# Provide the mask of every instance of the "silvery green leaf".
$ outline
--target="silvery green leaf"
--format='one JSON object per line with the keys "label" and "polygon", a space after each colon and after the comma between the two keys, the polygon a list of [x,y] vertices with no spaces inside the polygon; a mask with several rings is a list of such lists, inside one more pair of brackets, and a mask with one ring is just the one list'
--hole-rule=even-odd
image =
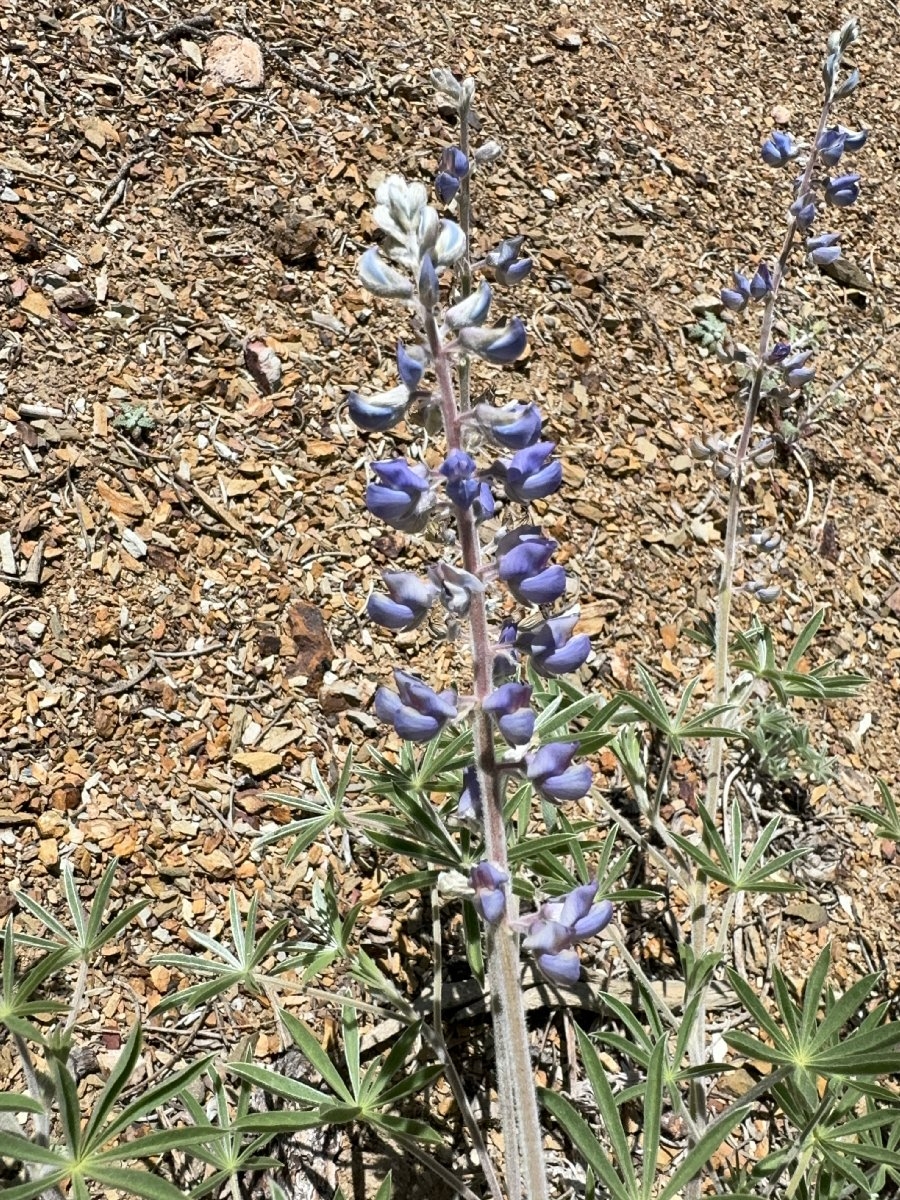
{"label": "silvery green leaf", "polygon": [[454,264],[465,254],[467,245],[465,234],[458,224],[445,218],[441,223],[440,232],[434,246],[434,258],[436,266],[446,266]]}
{"label": "silvery green leaf", "polygon": [[478,165],[489,165],[495,162],[502,154],[502,147],[497,141],[489,141],[485,143],[474,152],[474,159]]}
{"label": "silvery green leaf", "polygon": [[491,288],[486,281],[482,281],[477,290],[447,310],[444,319],[446,325],[450,330],[457,331],[465,326],[477,326],[483,324],[488,315],[492,298]]}
{"label": "silvery green leaf", "polygon": [[381,256],[377,247],[373,246],[366,251],[359,263],[358,272],[361,282],[373,294],[384,298],[399,299],[409,299],[413,294],[413,285],[411,280],[387,264]]}
{"label": "silvery green leaf", "polygon": [[468,108],[474,98],[476,86],[475,79],[468,77],[463,80],[461,87],[461,96],[460,98],[461,104]]}
{"label": "silvery green leaf", "polygon": [[460,85],[450,70],[443,68],[438,68],[431,71],[431,79],[438,91],[452,100],[455,105],[459,102],[462,92]]}

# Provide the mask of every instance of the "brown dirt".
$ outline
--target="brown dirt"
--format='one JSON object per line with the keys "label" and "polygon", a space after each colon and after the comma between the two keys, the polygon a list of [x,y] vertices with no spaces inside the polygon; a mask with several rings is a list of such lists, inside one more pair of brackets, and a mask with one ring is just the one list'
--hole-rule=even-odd
{"label": "brown dirt", "polygon": [[[696,648],[684,636],[696,614],[710,610],[722,524],[721,490],[704,467],[683,460],[690,437],[738,423],[727,372],[685,337],[693,301],[776,247],[789,185],[757,161],[776,104],[801,136],[815,128],[823,40],[843,14],[830,5],[708,3],[504,5],[264,6],[215,8],[215,28],[250,32],[268,51],[261,92],[222,91],[199,69],[210,28],[166,34],[193,9],[96,5],[0,3],[0,190],[0,277],[6,314],[0,333],[0,523],[20,577],[0,582],[0,859],[3,878],[58,907],[60,862],[70,858],[87,897],[111,854],[122,859],[118,897],[151,899],[146,917],[95,973],[84,1039],[127,1026],[178,981],[150,971],[151,954],[221,925],[228,888],[261,889],[265,914],[304,911],[314,881],[335,868],[342,898],[376,907],[384,871],[347,862],[324,845],[290,868],[277,852],[256,863],[249,850],[259,826],[291,816],[270,792],[302,793],[315,761],[323,771],[379,731],[367,705],[399,655],[431,672],[456,673],[453,651],[418,634],[395,642],[360,618],[379,567],[395,561],[399,545],[363,513],[364,446],[340,406],[349,388],[390,382],[398,317],[356,284],[354,266],[369,237],[373,185],[388,171],[427,179],[451,131],[427,79],[434,64],[476,76],[483,136],[501,139],[506,154],[476,197],[479,241],[525,232],[539,267],[513,300],[529,321],[530,354],[511,371],[484,373],[497,398],[539,396],[566,463],[566,486],[542,517],[564,548],[596,650],[582,682],[632,685],[638,659],[675,691],[696,669]],[[870,129],[860,204],[837,217],[847,255],[869,278],[865,292],[847,290],[798,262],[782,311],[786,326],[824,321],[816,363],[825,381],[872,354],[848,384],[849,403],[802,451],[758,475],[748,496],[748,523],[781,529],[785,542],[774,625],[784,644],[820,605],[828,610],[815,660],[832,657],[872,678],[860,701],[837,705],[816,728],[840,764],[836,781],[812,794],[812,814],[794,822],[822,855],[805,898],[826,905],[824,926],[770,903],[764,918],[789,972],[802,974],[816,945],[835,937],[837,984],[873,966],[900,980],[896,916],[900,885],[894,852],[847,812],[848,803],[871,802],[878,774],[895,786],[900,745],[900,512],[897,501],[896,344],[885,336],[897,317],[897,9],[865,0],[858,56],[864,84],[840,116]],[[243,351],[256,337],[283,359],[283,382],[270,396]],[[208,1030],[212,1045],[260,1023],[248,1006]],[[155,423],[143,441],[118,427],[131,405]],[[673,820],[690,819],[686,797],[673,805]]]}

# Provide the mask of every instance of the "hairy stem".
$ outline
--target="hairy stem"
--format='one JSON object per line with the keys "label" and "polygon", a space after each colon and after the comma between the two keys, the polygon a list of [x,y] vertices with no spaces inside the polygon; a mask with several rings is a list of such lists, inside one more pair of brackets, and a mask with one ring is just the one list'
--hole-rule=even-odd
{"label": "hairy stem", "polygon": [[[510,923],[516,916],[515,900],[510,888],[507,897],[507,913],[488,938],[488,964],[501,1117],[505,1144],[507,1187],[510,1200],[546,1200],[548,1194],[541,1132],[520,977],[518,939]],[[493,647],[484,594],[474,594],[469,613],[475,706],[473,721],[474,762],[482,801],[486,858],[505,871],[509,868],[503,799],[504,789],[496,757],[493,728],[482,706],[492,690]],[[448,450],[460,448],[459,415],[450,361],[432,313],[425,313],[425,328],[436,374]],[[482,567],[481,545],[472,509],[457,512],[457,523],[464,570],[480,578]]]}
{"label": "hairy stem", "polygon": [[449,1052],[444,1035],[442,1013],[443,964],[440,907],[436,889],[432,889],[432,929],[434,976],[434,995],[432,1001],[432,1028],[433,1038],[430,1042],[444,1068],[445,1074],[453,1096],[472,1141],[493,1200],[503,1200],[503,1193],[480,1128],[471,1107],[461,1079]]}
{"label": "hairy stem", "polygon": [[[731,469],[723,558],[717,596],[715,619],[715,645],[713,705],[726,704],[730,699],[729,673],[730,623],[741,528],[741,504],[744,479],[753,431],[760,405],[767,358],[774,328],[778,292],[785,276],[798,227],[795,217],[791,215],[772,275],[772,286],[765,303],[757,353],[757,361],[748,392],[742,429]],[[707,879],[698,873],[693,888],[691,923],[691,944],[697,961],[707,953],[709,888]],[[725,737],[712,737],[709,750],[705,806],[711,818],[716,820],[720,805],[725,745]],[[707,984],[704,988],[688,1042],[689,1061],[693,1067],[703,1065],[707,1058],[706,1011],[705,997]],[[817,156],[816,149],[829,117],[832,102],[828,98],[824,103],[808,161],[797,191],[799,197],[809,190]],[[691,1081],[690,1106],[695,1123],[702,1130],[707,1120],[707,1095],[704,1081],[698,1078]],[[695,1180],[697,1191],[688,1191],[688,1200],[699,1193],[699,1182]],[[734,713],[724,717],[724,724],[734,719]]]}

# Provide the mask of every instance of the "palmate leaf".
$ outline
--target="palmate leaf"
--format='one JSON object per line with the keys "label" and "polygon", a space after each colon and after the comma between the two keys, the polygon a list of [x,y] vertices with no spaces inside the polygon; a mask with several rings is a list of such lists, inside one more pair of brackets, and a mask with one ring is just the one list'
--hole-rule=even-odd
{"label": "palmate leaf", "polygon": [[900,812],[887,785],[883,780],[879,779],[877,784],[884,808],[884,812],[869,807],[856,805],[851,807],[851,813],[874,825],[877,836],[890,840],[900,842]]}
{"label": "palmate leaf", "polygon": [[40,903],[24,892],[17,893],[17,897],[22,906],[46,927],[55,940],[21,934],[21,940],[26,944],[37,945],[47,949],[58,948],[66,951],[69,962],[80,961],[88,962],[109,942],[113,940],[150,901],[141,899],[128,906],[104,925],[103,920],[119,860],[113,857],[106,868],[96,889],[89,913],[85,913],[78,892],[71,863],[67,862],[63,865],[61,873],[64,891],[74,927],[74,934]]}
{"label": "palmate leaf", "polygon": [[27,1019],[32,1016],[46,1015],[68,1011],[68,1005],[62,1002],[46,999],[34,999],[34,993],[51,977],[65,968],[72,960],[67,949],[50,950],[20,978],[16,972],[17,941],[24,941],[16,934],[11,915],[4,927],[2,966],[2,987],[0,991],[0,1025],[4,1025],[13,1033],[39,1043],[43,1040],[41,1032]]}

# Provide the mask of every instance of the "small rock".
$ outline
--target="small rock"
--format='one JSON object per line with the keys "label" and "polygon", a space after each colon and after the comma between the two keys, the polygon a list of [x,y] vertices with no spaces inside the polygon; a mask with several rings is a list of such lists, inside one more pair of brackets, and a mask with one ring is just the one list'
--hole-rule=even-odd
{"label": "small rock", "polygon": [[560,27],[550,34],[551,40],[560,48],[569,51],[579,51],[582,45],[582,39],[580,34],[573,28]]}
{"label": "small rock", "polygon": [[290,678],[301,675],[308,677],[310,687],[318,688],[325,670],[332,656],[332,648],[321,613],[315,606],[305,603],[297,603],[288,612],[289,632],[294,644],[295,661],[288,667],[287,673]]}
{"label": "small rock", "polygon": [[791,120],[791,112],[785,105],[775,105],[772,109],[770,114],[773,121],[776,125],[785,126],[789,125]]}
{"label": "small rock", "polygon": [[52,838],[40,839],[38,846],[38,857],[43,866],[48,868],[55,867],[59,862],[59,851],[57,839]]}
{"label": "small rock", "polygon": [[691,302],[690,308],[693,313],[699,316],[707,312],[711,312],[716,315],[721,315],[724,306],[722,302],[720,296],[712,294],[702,294]]}
{"label": "small rock", "polygon": [[58,287],[53,291],[53,300],[58,309],[63,312],[71,312],[86,313],[92,311],[96,304],[96,299],[83,286],[75,284]]}
{"label": "small rock", "polygon": [[326,682],[320,691],[319,698],[323,712],[330,714],[352,708],[361,708],[365,706],[371,697],[373,689],[371,684],[367,686],[348,680],[339,680],[332,682]]}
{"label": "small rock", "polygon": [[258,45],[249,38],[243,38],[230,34],[223,34],[212,40],[208,47],[206,65],[208,74],[224,85],[247,89],[256,89],[262,86],[264,79],[264,67],[262,51]]}
{"label": "small rock", "polygon": [[40,257],[42,252],[41,248],[31,233],[14,226],[0,224],[0,243],[5,251],[18,261],[23,262],[29,262]]}
{"label": "small rock", "polygon": [[646,237],[646,232],[643,226],[637,223],[633,223],[625,226],[618,227],[610,231],[610,236],[615,240],[636,245],[643,245]]}
{"label": "small rock", "polygon": [[242,767],[255,777],[261,777],[270,773],[282,765],[282,755],[267,751],[257,750],[238,753],[233,756],[233,762]]}

